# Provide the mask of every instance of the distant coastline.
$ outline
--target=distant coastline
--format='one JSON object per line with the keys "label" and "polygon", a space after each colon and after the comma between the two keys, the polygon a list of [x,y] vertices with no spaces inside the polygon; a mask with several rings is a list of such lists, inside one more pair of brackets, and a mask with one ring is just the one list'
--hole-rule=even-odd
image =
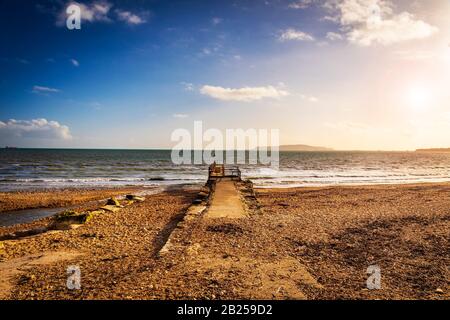
{"label": "distant coastline", "polygon": [[433,152],[446,153],[450,153],[450,148],[429,148],[427,149],[417,149],[416,152]]}

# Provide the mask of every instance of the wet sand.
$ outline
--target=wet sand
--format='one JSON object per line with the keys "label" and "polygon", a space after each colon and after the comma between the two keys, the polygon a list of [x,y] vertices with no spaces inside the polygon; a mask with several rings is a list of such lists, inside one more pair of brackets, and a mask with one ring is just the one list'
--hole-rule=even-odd
{"label": "wet sand", "polygon": [[[0,284],[0,297],[10,299],[236,299],[244,298],[287,299],[449,299],[450,205],[450,183],[414,185],[277,189],[260,189],[256,193],[261,210],[255,211],[249,210],[247,217],[206,219],[202,214],[180,225],[184,214],[196,196],[196,190],[173,190],[146,197],[145,201],[126,208],[118,212],[100,215],[82,227],[74,230],[52,232],[19,240],[3,241],[0,247],[0,271],[7,280]],[[79,265],[82,275],[81,290],[66,289],[67,271],[69,265]],[[382,289],[377,290],[366,289],[367,269],[370,265],[380,265]],[[163,256],[157,254],[169,237],[175,233],[173,249]],[[0,228],[0,235],[28,226]]]}

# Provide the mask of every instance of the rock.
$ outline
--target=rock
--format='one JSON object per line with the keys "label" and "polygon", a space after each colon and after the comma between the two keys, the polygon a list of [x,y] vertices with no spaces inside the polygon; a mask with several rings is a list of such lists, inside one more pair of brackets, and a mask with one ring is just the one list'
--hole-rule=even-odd
{"label": "rock", "polygon": [[31,281],[35,281],[36,280],[36,276],[34,275],[29,275],[31,276],[26,275],[22,275],[19,279],[19,284],[24,284]]}
{"label": "rock", "polygon": [[120,202],[114,197],[110,197],[112,198],[108,199],[106,205],[120,206]]}
{"label": "rock", "polygon": [[113,205],[106,205],[102,207],[101,208],[101,209],[111,212],[116,212],[120,210],[121,208],[117,206]]}
{"label": "rock", "polygon": [[202,199],[206,199],[209,195],[208,193],[203,192],[199,192],[198,194],[198,198]]}
{"label": "rock", "polygon": [[130,200],[135,201],[142,202],[146,199],[144,197],[133,195],[126,195],[126,199],[132,201]]}
{"label": "rock", "polygon": [[83,226],[81,225],[83,224],[71,224],[69,227],[69,229],[73,230],[78,228]]}
{"label": "rock", "polygon": [[439,294],[443,294],[445,292],[440,288],[438,288],[434,291]]}
{"label": "rock", "polygon": [[58,223],[76,224],[80,224],[85,223],[88,219],[89,213],[87,212],[86,212],[65,211],[58,214],[54,217],[54,220]]}
{"label": "rock", "polygon": [[58,214],[54,217],[54,221],[50,224],[49,229],[58,230],[67,230],[74,229],[85,223],[89,222],[94,216],[102,214],[106,211],[103,210],[95,210],[91,211],[81,212],[69,211],[65,211]]}
{"label": "rock", "polygon": [[11,240],[25,237],[37,235],[48,231],[48,228],[46,227],[40,227],[38,228],[25,230],[19,231],[14,232],[16,233],[8,234],[2,237],[2,240]]}

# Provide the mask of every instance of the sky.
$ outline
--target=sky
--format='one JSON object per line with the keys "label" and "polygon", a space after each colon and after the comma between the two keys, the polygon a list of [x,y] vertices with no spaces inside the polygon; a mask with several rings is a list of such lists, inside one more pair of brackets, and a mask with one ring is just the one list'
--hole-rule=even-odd
{"label": "sky", "polygon": [[82,148],[170,148],[177,143],[171,140],[171,133],[178,128],[193,129],[194,121],[203,121],[204,128],[231,129],[280,129],[280,144],[305,144],[329,147],[340,150],[411,150],[430,147],[450,147],[450,0],[395,1],[391,0],[321,0],[209,1],[127,0],[80,1],[76,3],[81,8],[81,29],[69,30],[66,25],[68,6],[74,2],[54,1],[5,0],[0,3],[0,146]]}

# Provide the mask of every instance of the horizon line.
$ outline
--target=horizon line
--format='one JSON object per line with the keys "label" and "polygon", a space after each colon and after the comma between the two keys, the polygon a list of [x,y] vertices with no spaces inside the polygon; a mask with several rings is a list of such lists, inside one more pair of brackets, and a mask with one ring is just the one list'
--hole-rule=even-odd
{"label": "horizon line", "polygon": [[[184,149],[160,148],[124,148],[102,147],[2,147],[0,150],[16,150],[20,149],[43,150],[119,150],[142,151],[169,151],[176,150],[181,151]],[[334,149],[330,148],[330,150],[281,150],[278,152],[346,152],[415,152],[421,150],[429,150],[450,149],[447,147],[430,147],[428,148],[406,149]],[[248,149],[223,149],[219,151],[251,151]],[[185,149],[191,151],[211,151],[215,149]],[[292,146],[290,145],[281,145],[278,147],[287,146]],[[269,148],[266,149],[270,150]]]}

